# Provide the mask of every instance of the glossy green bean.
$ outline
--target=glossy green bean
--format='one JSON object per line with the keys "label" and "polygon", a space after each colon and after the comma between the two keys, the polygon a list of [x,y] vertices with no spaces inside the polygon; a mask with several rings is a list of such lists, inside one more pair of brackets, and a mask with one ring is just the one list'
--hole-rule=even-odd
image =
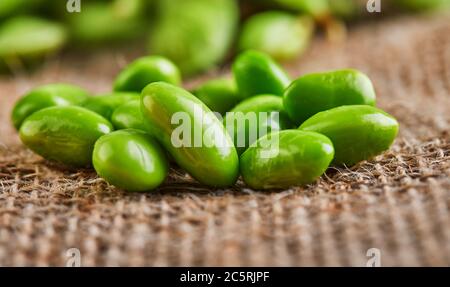
{"label": "glossy green bean", "polygon": [[228,113],[226,115],[223,122],[229,133],[232,135],[235,146],[239,154],[241,154],[254,142],[259,138],[263,136],[267,133],[292,128],[294,127],[283,107],[282,98],[274,95],[259,95],[245,100],[239,104]]}
{"label": "glossy green bean", "polygon": [[232,68],[239,92],[242,96],[246,98],[257,95],[264,94],[270,94],[282,96],[285,89],[290,84],[290,79],[286,72],[271,58],[266,54],[256,51],[250,50],[240,54],[235,61]]}
{"label": "glossy green bean", "polygon": [[376,95],[371,80],[364,74],[356,70],[347,69],[345,70],[339,70],[328,72],[308,74],[301,77],[294,81],[286,90],[283,97],[283,101],[286,111],[294,122],[298,125],[310,117],[319,112],[343,105],[369,105],[374,106],[376,101]]}
{"label": "glossy green bean", "polygon": [[[286,130],[284,131],[271,133],[261,138],[251,146],[247,151],[243,153],[240,159],[240,168],[243,179],[247,185],[254,189],[279,189],[311,183],[325,172],[333,158],[334,152],[333,146],[330,140],[325,136],[317,133],[294,130]],[[266,145],[271,136],[272,144]]]}
{"label": "glossy green bean", "polygon": [[140,95],[139,93],[127,92],[115,92],[106,94],[90,98],[82,104],[83,107],[96,113],[104,117],[109,120],[111,119],[111,115],[113,114],[114,110],[120,106],[133,100],[139,99]]}
{"label": "glossy green bean", "polygon": [[153,82],[161,81],[177,85],[181,84],[181,75],[179,69],[169,60],[163,57],[157,56],[148,56],[137,59],[122,70],[114,82],[114,91],[123,91],[136,92],[140,93],[145,86]]}
{"label": "glossy green bean", "polygon": [[233,185],[237,179],[239,167],[238,155],[231,139],[222,124],[213,112],[206,107],[198,98],[181,88],[162,82],[149,84],[142,92],[142,111],[149,133],[154,136],[173,157],[177,164],[192,175],[195,179],[204,184],[215,187],[223,187]]}
{"label": "glossy green bean", "polygon": [[134,192],[142,192],[152,190],[156,188],[163,182],[167,175],[168,171],[168,164],[163,150],[155,140],[149,135],[142,131],[131,129],[125,129],[102,136],[95,144],[93,155],[93,165],[97,173],[109,183],[117,187]]}
{"label": "glossy green bean", "polygon": [[395,118],[380,109],[365,105],[355,105],[353,106],[342,106],[319,113],[310,118],[299,127],[300,130],[317,132],[325,135],[330,138],[333,143],[335,150],[334,164],[351,166],[363,160],[367,160],[381,153],[389,148],[395,139],[399,129],[399,125]]}
{"label": "glossy green bean", "polygon": [[115,109],[111,117],[111,121],[114,126],[116,130],[123,129],[136,129],[144,131],[146,130],[146,126],[143,119],[141,111],[140,97],[122,105]]}
{"label": "glossy green bean", "polygon": [[30,91],[20,99],[18,100],[13,109],[11,119],[16,129],[19,129],[23,121],[29,116],[35,112],[47,107],[56,106],[60,106],[79,105],[86,101],[89,95],[87,91],[79,87],[69,84],[55,83],[41,86],[35,88]]}
{"label": "glossy green bean", "polygon": [[221,78],[217,79],[210,80],[202,84],[193,91],[193,94],[198,98],[208,107],[213,111],[222,114],[222,115],[229,111],[237,104],[242,100],[242,97],[239,95],[234,79]]}
{"label": "glossy green bean", "polygon": [[20,138],[25,145],[36,153],[49,160],[59,162],[69,166],[78,167],[86,167],[91,165],[93,147],[96,141],[99,137],[112,131],[113,127],[107,120],[95,113],[80,107],[74,106],[64,106],[62,107],[51,107],[43,109],[34,113],[25,120],[20,129]]}

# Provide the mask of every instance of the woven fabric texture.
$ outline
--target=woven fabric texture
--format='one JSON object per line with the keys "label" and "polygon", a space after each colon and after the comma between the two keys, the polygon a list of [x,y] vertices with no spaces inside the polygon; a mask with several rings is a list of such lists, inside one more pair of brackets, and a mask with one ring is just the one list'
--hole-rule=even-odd
{"label": "woven fabric texture", "polygon": [[[361,69],[373,79],[377,92],[379,106],[398,118],[402,129],[392,149],[376,158],[351,168],[332,168],[315,184],[283,191],[256,192],[249,189],[240,181],[232,189],[212,190],[198,184],[180,170],[172,169],[167,182],[156,191],[148,194],[129,194],[108,185],[91,170],[68,170],[45,161],[22,146],[9,120],[12,105],[25,91],[39,84],[59,81],[78,84],[96,92],[108,92],[114,76],[126,62],[143,52],[140,48],[131,48],[125,52],[98,52],[87,55],[68,54],[56,59],[49,59],[45,65],[30,76],[17,72],[15,76],[0,79],[0,266],[65,266],[68,259],[66,252],[69,248],[79,248],[83,266],[349,266],[364,266],[371,257],[370,248],[378,248],[382,266],[437,266],[450,264],[450,137],[450,15],[424,17],[410,16],[364,23],[350,30],[347,42],[332,44],[321,38],[316,39],[308,53],[298,61],[286,66],[293,76],[321,70],[349,67]],[[186,84],[190,86],[213,75],[205,75]]]}

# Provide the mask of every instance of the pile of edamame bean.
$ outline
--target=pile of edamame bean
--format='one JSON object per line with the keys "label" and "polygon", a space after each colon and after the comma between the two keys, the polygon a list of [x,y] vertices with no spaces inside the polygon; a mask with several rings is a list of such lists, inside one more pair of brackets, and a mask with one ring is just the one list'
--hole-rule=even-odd
{"label": "pile of edamame bean", "polygon": [[[94,96],[80,87],[60,83],[44,85],[33,89],[18,101],[12,112],[12,121],[25,145],[46,159],[74,168],[92,168],[109,183],[124,190],[140,192],[154,190],[164,182],[168,174],[170,164],[179,166],[200,183],[213,188],[224,188],[234,185],[240,175],[247,186],[254,189],[281,189],[313,183],[331,166],[351,166],[380,154],[390,148],[400,127],[394,117],[375,107],[376,99],[374,88],[370,79],[360,71],[348,69],[307,74],[293,80],[275,60],[261,52],[249,50],[240,54],[232,63],[232,76],[210,80],[190,91],[184,90],[178,66],[162,56],[148,56],[135,60],[119,73],[109,94]],[[251,115],[266,115],[251,120]],[[178,133],[185,124],[188,129]]]}

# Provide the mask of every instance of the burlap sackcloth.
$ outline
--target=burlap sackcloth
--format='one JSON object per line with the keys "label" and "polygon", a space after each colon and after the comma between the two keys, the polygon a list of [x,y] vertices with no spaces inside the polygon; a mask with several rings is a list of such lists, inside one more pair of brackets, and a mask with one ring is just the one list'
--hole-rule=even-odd
{"label": "burlap sackcloth", "polygon": [[22,147],[8,118],[15,100],[28,89],[39,84],[58,81],[79,84],[95,92],[109,91],[114,76],[123,65],[143,51],[115,52],[95,52],[88,55],[67,55],[50,61],[31,76],[18,75],[13,78],[2,78],[0,85],[1,116],[0,123],[0,265],[67,265],[67,249],[78,248],[82,265],[209,266],[241,265],[246,266],[363,266],[376,255],[382,266],[450,265],[450,166],[449,121],[450,117],[450,16],[439,16],[394,18],[362,24],[350,30],[347,42],[333,45],[319,37],[304,58],[287,66],[293,77],[308,72],[347,67],[359,68],[372,78],[377,90],[379,106],[398,118],[402,130],[392,149],[379,157],[350,169],[331,169],[316,183],[305,187],[275,192],[253,192],[240,181],[235,187],[225,190],[210,190],[196,183],[180,170],[172,170],[167,182],[156,191],[148,194],[129,194],[109,186],[92,171],[70,171],[45,161]]}

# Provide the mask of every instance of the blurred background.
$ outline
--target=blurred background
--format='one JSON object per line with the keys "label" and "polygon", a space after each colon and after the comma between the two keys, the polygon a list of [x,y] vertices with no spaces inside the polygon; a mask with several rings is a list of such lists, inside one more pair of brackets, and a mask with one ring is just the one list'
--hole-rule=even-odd
{"label": "blurred background", "polygon": [[348,27],[362,21],[370,21],[403,13],[427,13],[445,10],[450,4],[449,0],[231,0],[17,0],[0,0],[0,70],[4,73],[15,73],[37,69],[43,62],[67,51],[89,52],[104,49],[110,50],[133,46],[139,48],[138,56],[149,54],[158,54],[168,57],[178,65],[186,76],[192,76],[224,65],[238,52],[247,49],[262,50],[282,62],[288,62],[303,55],[308,49],[313,35],[322,35],[332,42],[345,41]]}

